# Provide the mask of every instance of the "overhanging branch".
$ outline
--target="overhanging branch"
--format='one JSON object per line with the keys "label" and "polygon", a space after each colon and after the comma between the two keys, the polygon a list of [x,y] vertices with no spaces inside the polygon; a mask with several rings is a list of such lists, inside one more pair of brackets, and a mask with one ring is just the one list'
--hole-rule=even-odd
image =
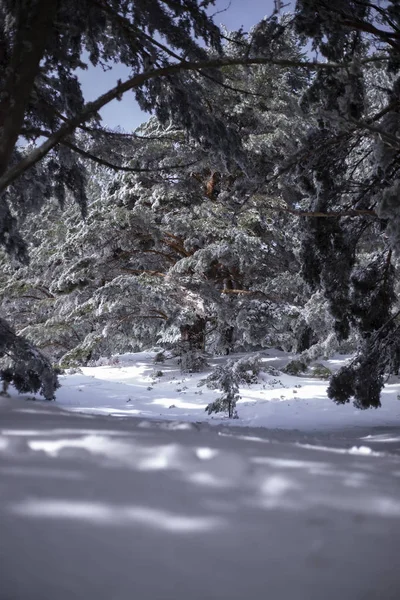
{"label": "overhanging branch", "polygon": [[[92,118],[102,108],[113,100],[119,98],[126,92],[138,87],[155,78],[167,76],[186,71],[196,71],[200,69],[214,69],[229,66],[241,65],[245,66],[269,64],[285,68],[297,67],[311,71],[349,68],[349,63],[319,62],[300,61],[259,57],[252,58],[218,59],[195,62],[188,62],[184,61],[138,74],[124,82],[120,82],[113,88],[93,101],[86,104],[80,113],[67,121],[44,142],[39,147],[34,149],[28,156],[8,170],[0,179],[0,193],[4,190],[23,173],[33,166],[51,151],[57,145],[78,127]],[[363,62],[370,62],[377,59],[373,58]]]}

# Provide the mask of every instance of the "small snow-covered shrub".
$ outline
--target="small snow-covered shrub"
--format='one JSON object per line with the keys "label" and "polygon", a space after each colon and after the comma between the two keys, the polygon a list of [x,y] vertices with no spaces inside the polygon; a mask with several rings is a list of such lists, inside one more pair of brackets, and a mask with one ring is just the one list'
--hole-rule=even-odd
{"label": "small snow-covered shrub", "polygon": [[273,376],[274,377],[278,377],[281,375],[281,371],[272,366],[263,366],[263,371],[269,375]]}
{"label": "small snow-covered shrub", "polygon": [[158,364],[162,364],[164,363],[166,358],[165,353],[162,349],[161,351],[157,352],[155,356],[154,357],[154,363]]}
{"label": "small snow-covered shrub", "polygon": [[291,360],[286,366],[283,370],[283,372],[289,375],[296,376],[300,375],[300,374],[305,372],[307,369],[307,364],[301,361],[297,360]]}
{"label": "small snow-covered shrub", "polygon": [[312,378],[327,380],[331,378],[332,372],[330,369],[321,363],[317,363],[311,368],[311,372],[310,374]]}
{"label": "small snow-covered shrub", "polygon": [[259,374],[261,370],[261,363],[259,355],[254,357],[245,357],[236,361],[230,358],[225,365],[217,366],[214,370],[200,385],[206,384],[209,389],[222,389],[222,395],[213,402],[208,404],[205,409],[209,413],[228,412],[229,418],[238,418],[236,407],[237,402],[240,398],[239,389],[239,385],[244,383],[248,384],[257,383]]}
{"label": "small snow-covered shrub", "polygon": [[262,367],[260,357],[258,355],[251,357],[245,357],[239,360],[234,363],[234,372],[238,375],[239,379],[239,383],[246,383],[250,385],[258,382],[258,378]]}
{"label": "small snow-covered shrub", "polygon": [[80,367],[72,367],[67,369],[64,372],[69,375],[80,374],[84,373]]}
{"label": "small snow-covered shrub", "polygon": [[182,352],[181,356],[179,360],[182,373],[198,373],[204,371],[208,364],[205,356],[203,352],[196,350],[187,350]]}

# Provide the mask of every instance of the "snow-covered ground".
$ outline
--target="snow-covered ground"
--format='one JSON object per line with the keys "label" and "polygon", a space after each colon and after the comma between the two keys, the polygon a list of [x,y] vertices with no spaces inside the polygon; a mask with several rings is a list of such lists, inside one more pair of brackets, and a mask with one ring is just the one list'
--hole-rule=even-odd
{"label": "snow-covered ground", "polygon": [[54,404],[28,402],[15,399],[0,399],[0,600],[130,600],[134,598],[156,600],[252,599],[287,600],[398,600],[400,589],[398,554],[400,543],[400,428],[370,428],[318,433],[256,430],[165,421],[86,415],[62,411]]}
{"label": "snow-covered ground", "polygon": [[[117,356],[111,361],[99,361],[100,366],[83,368],[81,373],[61,377],[62,388],[57,392],[57,404],[70,410],[125,417],[131,416],[195,422],[204,421],[219,423],[225,419],[223,415],[206,415],[205,406],[218,396],[219,392],[198,385],[207,373],[182,376],[175,360],[168,360],[163,364],[154,364],[154,351]],[[315,430],[374,425],[400,425],[400,379],[396,378],[385,387],[382,396],[382,409],[361,411],[351,405],[337,406],[326,395],[327,382],[305,376],[297,377],[281,374],[274,376],[264,373],[258,384],[242,387],[240,391],[242,398],[238,404],[239,420],[230,421],[232,425],[289,429]],[[264,364],[280,370],[287,364],[291,356],[276,350],[269,350],[262,354]],[[348,357],[338,356],[322,363],[333,371],[345,363]],[[210,359],[210,368],[226,361],[226,357]],[[228,358],[238,358],[244,355],[233,355]]]}
{"label": "snow-covered ground", "polygon": [[[151,353],[120,357],[117,364],[83,369],[83,373],[64,376],[56,403],[32,402],[16,397],[0,399],[0,600],[234,600],[382,600],[398,600],[400,594],[398,555],[400,544],[400,403],[397,399],[399,383],[393,382],[383,393],[383,409],[360,412],[349,405],[338,407],[325,397],[326,382],[305,378],[264,376],[259,384],[243,389],[238,421],[207,417],[204,407],[217,393],[197,386],[200,376],[182,377],[173,362],[154,367]],[[281,368],[288,357],[274,353],[264,359]],[[331,367],[346,359],[337,357]],[[164,372],[157,379],[153,370]]]}

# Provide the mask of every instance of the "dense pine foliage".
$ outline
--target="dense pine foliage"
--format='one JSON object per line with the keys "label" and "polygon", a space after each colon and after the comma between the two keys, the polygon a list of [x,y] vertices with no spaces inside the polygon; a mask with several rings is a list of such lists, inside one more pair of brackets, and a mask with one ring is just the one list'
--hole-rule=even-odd
{"label": "dense pine foliage", "polygon": [[[52,367],[82,366],[104,355],[157,346],[176,352],[184,371],[203,370],[208,355],[276,346],[298,353],[304,363],[339,350],[354,351],[354,360],[331,379],[328,394],[338,403],[354,400],[358,408],[378,407],[385,378],[400,368],[400,352],[397,259],[400,219],[400,8],[394,0],[377,5],[361,0],[298,0],[293,14],[272,14],[248,32],[220,32],[208,15],[212,1],[178,0],[55,2],[50,12],[42,0],[4,1],[0,2],[1,30],[1,67],[0,124],[4,135],[0,152],[0,315],[1,374],[5,387],[12,381],[20,391],[41,391],[47,399],[53,398],[57,380]],[[118,61],[130,67],[132,77],[93,104],[85,104],[76,71],[86,60],[96,66]],[[132,88],[142,109],[152,114],[134,133],[106,130],[96,112],[107,102]],[[221,401],[233,417],[241,366],[230,362],[217,378],[224,392]],[[26,58],[26,40],[36,50]]]}

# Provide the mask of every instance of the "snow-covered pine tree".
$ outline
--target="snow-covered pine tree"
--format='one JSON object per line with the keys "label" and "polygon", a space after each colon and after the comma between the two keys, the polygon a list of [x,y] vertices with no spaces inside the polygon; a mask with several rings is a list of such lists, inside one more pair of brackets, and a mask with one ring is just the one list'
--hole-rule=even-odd
{"label": "snow-covered pine tree", "polygon": [[229,418],[238,418],[236,407],[237,402],[240,398],[239,385],[257,383],[261,367],[260,357],[256,355],[251,357],[244,357],[238,360],[229,359],[224,365],[218,365],[208,377],[201,381],[200,385],[206,385],[211,389],[221,389],[222,395],[211,403],[207,405],[205,409],[209,414],[223,412],[227,412]]}
{"label": "snow-covered pine tree", "polygon": [[[85,223],[80,221],[78,211],[71,206],[62,216],[55,205],[48,204],[37,220],[27,223],[26,237],[32,238],[31,268],[18,270],[3,289],[4,308],[17,317],[19,329],[64,366],[86,362],[100,355],[141,348],[143,344],[161,343],[183,349],[183,366],[191,370],[205,349],[220,352],[277,344],[289,348],[293,346],[293,325],[299,313],[304,288],[297,274],[295,218],[287,210],[287,190],[276,185],[276,166],[285,154],[296,150],[296,141],[305,127],[297,100],[308,80],[294,69],[283,70],[273,66],[260,66],[250,71],[240,67],[225,69],[223,73],[229,84],[217,90],[204,81],[203,94],[219,121],[230,121],[242,143],[239,161],[228,160],[218,147],[208,147],[172,124],[164,126],[155,118],[135,133],[136,160],[125,165],[140,172],[116,175],[93,189]],[[273,23],[276,56],[299,58],[300,52],[289,26],[280,28]],[[248,39],[232,34],[224,51],[233,57],[242,46],[269,34],[258,30]],[[37,321],[24,322],[23,315],[34,305]]]}
{"label": "snow-covered pine tree", "polygon": [[330,62],[348,62],[347,70],[326,70],[316,75],[303,101],[317,120],[305,139],[299,156],[294,182],[303,199],[308,199],[308,216],[304,218],[302,259],[304,276],[312,287],[323,290],[335,322],[335,330],[338,338],[346,339],[354,328],[359,338],[359,351],[353,363],[333,377],[328,392],[336,402],[347,402],[354,395],[356,407],[364,408],[380,406],[380,394],[385,373],[398,369],[399,343],[393,252],[398,234],[397,221],[397,195],[394,203],[398,168],[399,143],[396,137],[398,114],[398,76],[400,53],[399,33],[400,11],[398,3],[390,0],[383,7],[362,0],[352,1],[298,0],[296,7],[296,22],[299,33],[312,38],[313,48]]}

